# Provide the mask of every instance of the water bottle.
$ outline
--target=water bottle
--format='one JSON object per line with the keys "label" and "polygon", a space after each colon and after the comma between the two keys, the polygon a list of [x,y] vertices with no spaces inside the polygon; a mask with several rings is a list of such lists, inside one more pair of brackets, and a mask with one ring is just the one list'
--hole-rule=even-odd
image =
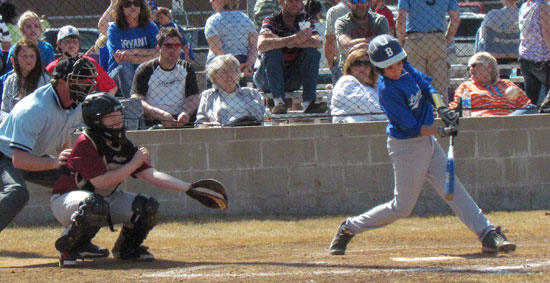
{"label": "water bottle", "polygon": [[465,88],[463,93],[462,96],[462,117],[471,117],[471,96],[467,88]]}

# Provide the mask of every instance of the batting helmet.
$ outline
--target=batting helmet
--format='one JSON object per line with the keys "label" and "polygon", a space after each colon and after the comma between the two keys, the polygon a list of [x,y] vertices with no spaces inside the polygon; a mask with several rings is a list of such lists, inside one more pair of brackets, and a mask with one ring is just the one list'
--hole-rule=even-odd
{"label": "batting helmet", "polygon": [[376,67],[383,69],[406,58],[407,56],[406,52],[401,46],[397,39],[389,35],[385,34],[376,37],[369,42],[368,52],[371,63]]}
{"label": "batting helmet", "polygon": [[82,114],[85,125],[91,130],[101,134],[106,138],[110,140],[114,143],[126,143],[125,127],[123,126],[117,129],[107,127],[103,124],[102,119],[105,115],[118,111],[124,112],[124,108],[118,99],[111,95],[106,93],[98,93],[87,96],[82,105]]}
{"label": "batting helmet", "polygon": [[95,89],[96,83],[95,79],[97,75],[96,69],[93,63],[87,58],[73,57],[66,58],[62,58],[57,64],[52,74],[55,79],[62,79],[68,82],[71,99],[76,103],[81,103],[86,97],[89,94]]}

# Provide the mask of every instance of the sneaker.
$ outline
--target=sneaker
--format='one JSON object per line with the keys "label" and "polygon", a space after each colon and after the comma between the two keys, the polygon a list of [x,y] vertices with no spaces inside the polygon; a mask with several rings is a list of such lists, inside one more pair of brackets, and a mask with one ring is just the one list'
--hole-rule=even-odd
{"label": "sneaker", "polygon": [[333,255],[344,255],[348,244],[355,235],[348,229],[344,226],[345,222],[345,220],[340,226],[330,245],[330,253]]}
{"label": "sneaker", "polygon": [[274,106],[271,112],[273,113],[271,114],[287,114],[287,110],[288,110],[287,106],[284,104],[279,104],[275,106]]}
{"label": "sneaker", "polygon": [[89,242],[84,245],[76,250],[76,251],[82,259],[89,258],[97,258],[108,257],[110,253],[108,249],[95,245],[90,242]]}
{"label": "sneaker", "polygon": [[114,248],[112,251],[113,255],[116,259],[126,260],[145,261],[152,261],[155,259],[153,255],[148,251],[148,247],[146,246],[140,246],[137,248],[122,249],[118,249]]}
{"label": "sneaker", "polygon": [[491,253],[504,252],[506,253],[515,251],[516,245],[508,241],[506,237],[502,231],[500,226],[494,230],[490,232],[486,235],[482,241],[482,253]]}
{"label": "sneaker", "polygon": [[59,266],[65,268],[69,268],[74,267],[76,266],[77,258],[77,254],[76,256],[73,252],[67,251],[61,253],[59,259]]}
{"label": "sneaker", "polygon": [[325,113],[328,109],[327,105],[325,102],[319,103],[315,102],[311,102],[308,107],[304,110],[304,113]]}

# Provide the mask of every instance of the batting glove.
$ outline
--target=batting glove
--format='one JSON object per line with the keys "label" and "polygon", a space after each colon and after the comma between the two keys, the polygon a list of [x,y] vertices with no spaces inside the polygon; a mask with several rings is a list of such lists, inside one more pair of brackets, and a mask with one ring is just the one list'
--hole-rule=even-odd
{"label": "batting glove", "polygon": [[458,126],[459,120],[459,114],[452,110],[450,110],[446,107],[441,107],[437,110],[440,117],[445,123],[447,125],[449,125]]}
{"label": "batting glove", "polygon": [[440,127],[439,126],[438,131],[439,134],[441,138],[451,136],[456,136],[458,133],[458,129],[456,126],[452,125],[449,125],[444,127]]}

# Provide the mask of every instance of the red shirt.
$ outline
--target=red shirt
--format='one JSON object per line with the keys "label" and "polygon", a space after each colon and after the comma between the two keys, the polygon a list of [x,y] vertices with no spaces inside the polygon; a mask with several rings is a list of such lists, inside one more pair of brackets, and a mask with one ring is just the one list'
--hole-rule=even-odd
{"label": "red shirt", "polygon": [[[87,190],[84,186],[91,179],[104,174],[108,171],[115,169],[129,162],[137,150],[137,148],[133,143],[129,142],[117,149],[110,148],[105,152],[103,158],[98,152],[93,142],[85,134],[81,134],[77,140],[67,161],[67,166],[70,171],[71,175],[61,175],[55,184],[53,190],[53,194],[63,194],[75,190]],[[141,167],[133,172],[132,176],[151,167],[150,163],[144,162]]]}
{"label": "red shirt", "polygon": [[[98,91],[107,92],[117,86],[117,85],[114,81],[107,73],[99,64],[95,59],[84,55],[80,57],[89,59],[94,65],[98,74],[96,78],[97,87]],[[46,71],[51,75],[54,71],[55,67],[61,58],[61,57],[53,61],[46,67]]]}
{"label": "red shirt", "polygon": [[389,25],[390,30],[394,30],[395,28],[395,24],[392,11],[386,6],[381,6],[383,7],[377,8],[376,7],[375,12],[386,17]]}

